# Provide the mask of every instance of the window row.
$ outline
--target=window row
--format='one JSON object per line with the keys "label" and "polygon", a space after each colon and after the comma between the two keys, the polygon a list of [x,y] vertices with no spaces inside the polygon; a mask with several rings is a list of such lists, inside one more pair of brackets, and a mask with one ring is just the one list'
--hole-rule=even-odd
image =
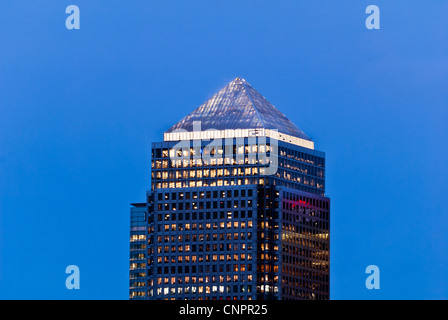
{"label": "window row", "polygon": [[[169,221],[198,220],[223,219],[227,218],[240,219],[252,218],[252,210],[249,210],[246,216],[246,211],[242,210],[243,211],[233,210],[228,212],[223,211],[217,212],[218,211],[210,212],[185,212],[174,213],[176,212],[161,214],[160,212],[157,216],[157,221],[161,222],[162,221],[168,222]],[[217,227],[216,221],[213,225],[215,230]],[[224,224],[224,222],[220,222],[220,225]]]}
{"label": "window row", "polygon": [[325,166],[325,158],[312,155],[291,149],[282,147],[278,147],[279,154],[282,158],[283,157],[296,160],[304,163],[308,163],[316,166],[323,167]]}
{"label": "window row", "polygon": [[152,182],[152,190],[159,189],[189,188],[202,187],[228,186],[245,185],[265,185],[265,178],[251,178],[237,179],[231,178],[233,179],[207,179],[183,181],[159,182]]}
{"label": "window row", "polygon": [[189,147],[175,148],[158,148],[152,149],[152,158],[176,158],[183,157],[187,158],[199,156],[204,155],[225,155],[248,154],[265,153],[271,151],[271,147],[269,143],[244,143],[246,144],[218,145],[198,146],[187,148]]}
{"label": "window row", "polygon": [[[222,242],[226,241],[243,239],[247,238],[243,235],[237,236],[240,234],[236,233],[206,233],[204,234],[191,234],[169,235],[161,235],[157,236],[157,244],[172,242],[170,243],[194,242],[201,242],[205,241],[209,242],[210,241],[217,242],[218,240]],[[213,245],[224,245],[223,243],[216,243]],[[231,245],[231,243],[229,243],[225,245]]]}
{"label": "window row", "polygon": [[221,177],[234,177],[243,176],[260,175],[262,176],[267,174],[267,168],[263,167],[232,167],[234,168],[216,169],[192,170],[158,170],[152,171],[152,179],[157,180],[190,179],[194,178],[203,179]]}
{"label": "window row", "polygon": [[[201,276],[183,276],[161,277],[156,277],[155,282],[158,286],[163,285],[174,285],[178,284],[215,283],[238,282],[250,282],[254,279],[252,274],[229,274],[227,275]],[[236,271],[245,269],[246,265],[229,266]],[[248,269],[252,265],[247,265]],[[147,283],[151,286],[151,282]],[[226,272],[233,272],[230,270]]]}
{"label": "window row", "polygon": [[[235,285],[233,286],[198,286],[174,287],[156,288],[156,295],[172,295],[193,294],[203,294],[234,293],[238,292],[243,293],[252,293],[252,285]],[[152,291],[150,289],[150,296],[152,295]]]}
{"label": "window row", "polygon": [[252,220],[245,221],[230,221],[226,223],[225,222],[217,223],[218,222],[210,223],[176,223],[161,223],[157,224],[157,229],[159,233],[163,231],[167,232],[172,231],[172,232],[177,231],[177,232],[181,231],[208,230],[215,230],[219,229],[223,230],[228,229],[226,230],[233,229],[245,229],[247,224],[248,229],[252,228],[253,224]]}
{"label": "window row", "polygon": [[226,201],[214,201],[198,202],[162,203],[157,203],[157,211],[166,211],[187,210],[196,210],[226,208],[246,208],[246,207],[250,208],[254,205],[252,200],[228,200]]}
{"label": "window row", "polygon": [[[229,251],[223,248],[227,247],[223,245],[221,250],[217,249],[213,251],[211,245],[187,245],[183,246],[157,246],[157,253],[172,253],[179,252],[177,253],[190,252],[206,252]],[[232,255],[234,260],[247,260],[252,260],[252,254],[248,253],[234,253],[233,255],[231,254],[224,255],[224,254],[219,255],[219,261],[228,261],[232,260]],[[218,255],[216,254],[214,255],[204,255],[200,255],[196,260],[196,256],[191,256],[191,261],[194,262],[198,261],[200,262],[207,261],[205,262],[214,261],[218,261]],[[178,258],[172,257],[178,261],[184,259],[185,262],[190,262],[190,255],[180,255],[176,257]],[[251,251],[250,244],[247,244],[248,249],[246,250]],[[241,248],[243,247],[241,243]]]}
{"label": "window row", "polygon": [[[232,272],[232,266],[228,263],[232,263],[239,271],[234,272],[252,272],[252,264],[234,264],[235,262],[240,260],[228,260],[226,265],[220,264],[221,265],[214,264],[206,265],[208,264],[196,265],[197,264],[189,265],[185,265],[157,266],[155,270],[152,268],[148,268],[148,276],[152,275],[154,270],[158,273],[155,274],[165,276],[169,275],[194,274],[207,274],[219,272],[221,273],[226,272]],[[230,271],[225,271],[228,267]]]}
{"label": "window row", "polygon": [[188,192],[181,192],[175,193],[177,192],[169,193],[170,192],[162,193],[158,193],[158,200],[172,200],[195,199],[204,199],[219,198],[242,197],[247,197],[245,196],[252,197],[253,195],[253,189],[243,190],[225,190],[217,191],[219,190],[211,191],[204,191],[194,192],[196,191],[191,192],[187,191]]}
{"label": "window row", "polygon": [[192,159],[188,158],[179,159],[163,160],[152,160],[151,165],[152,169],[169,169],[178,168],[176,169],[185,168],[200,168],[204,167],[211,168],[215,166],[225,166],[230,167],[247,165],[256,166],[264,166],[270,164],[271,159],[269,154],[263,154],[261,157],[256,155],[243,156],[237,157],[214,157],[210,158],[206,156]]}

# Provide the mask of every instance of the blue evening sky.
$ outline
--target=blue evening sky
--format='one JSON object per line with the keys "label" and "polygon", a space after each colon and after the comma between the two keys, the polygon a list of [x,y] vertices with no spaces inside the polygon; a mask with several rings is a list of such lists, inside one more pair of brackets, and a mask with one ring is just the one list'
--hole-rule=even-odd
{"label": "blue evening sky", "polygon": [[[236,77],[243,77],[315,141],[317,149],[327,152],[327,193],[331,198],[331,299],[448,299],[448,213],[446,200],[447,162],[448,50],[447,1],[316,0],[266,1],[227,0],[171,1],[4,0],[0,8],[0,299],[128,299],[129,203],[143,201],[150,182],[150,143],[163,139],[163,132]],[[81,272],[81,290],[65,289],[65,267],[72,264],[78,265]],[[365,268],[373,263],[381,269],[381,290],[367,291]],[[79,5],[81,13],[81,30],[67,30],[65,8],[71,4]],[[365,9],[372,3],[381,8],[381,30],[367,30]]]}

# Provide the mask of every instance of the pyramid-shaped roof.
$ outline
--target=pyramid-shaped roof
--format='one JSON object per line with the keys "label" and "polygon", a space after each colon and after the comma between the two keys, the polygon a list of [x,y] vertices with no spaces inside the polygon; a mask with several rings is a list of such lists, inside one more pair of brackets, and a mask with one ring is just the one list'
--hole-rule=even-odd
{"label": "pyramid-shaped roof", "polygon": [[201,131],[212,129],[213,130],[240,129],[266,129],[277,130],[282,133],[307,140],[311,140],[307,135],[294,124],[246,81],[240,78],[236,78],[225,87],[204,103],[169,129],[167,133],[182,129],[192,133],[193,129],[193,122],[197,121],[201,122]]}

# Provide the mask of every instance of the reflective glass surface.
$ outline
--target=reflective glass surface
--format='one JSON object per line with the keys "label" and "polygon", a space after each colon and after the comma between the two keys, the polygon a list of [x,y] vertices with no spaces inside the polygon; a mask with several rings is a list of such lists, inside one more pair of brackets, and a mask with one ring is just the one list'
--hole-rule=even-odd
{"label": "reflective glass surface", "polygon": [[219,130],[232,129],[271,129],[278,130],[279,132],[307,140],[311,140],[308,136],[295,125],[283,114],[249,84],[244,79],[236,78],[211,98],[177,123],[168,130],[168,133],[178,129],[182,129],[190,132],[193,131],[193,122],[197,121],[201,122],[201,131],[211,129]]}

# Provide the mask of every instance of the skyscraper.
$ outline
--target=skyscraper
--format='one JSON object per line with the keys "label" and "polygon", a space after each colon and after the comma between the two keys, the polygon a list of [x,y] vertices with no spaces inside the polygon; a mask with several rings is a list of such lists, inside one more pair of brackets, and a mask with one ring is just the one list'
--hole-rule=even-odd
{"label": "skyscraper", "polygon": [[236,79],[164,133],[164,141],[152,143],[151,186],[144,203],[132,203],[131,214],[130,262],[130,299],[230,299],[273,300],[284,299],[329,299],[329,224],[330,200],[325,195],[325,154],[314,149],[314,142],[242,78]]}

